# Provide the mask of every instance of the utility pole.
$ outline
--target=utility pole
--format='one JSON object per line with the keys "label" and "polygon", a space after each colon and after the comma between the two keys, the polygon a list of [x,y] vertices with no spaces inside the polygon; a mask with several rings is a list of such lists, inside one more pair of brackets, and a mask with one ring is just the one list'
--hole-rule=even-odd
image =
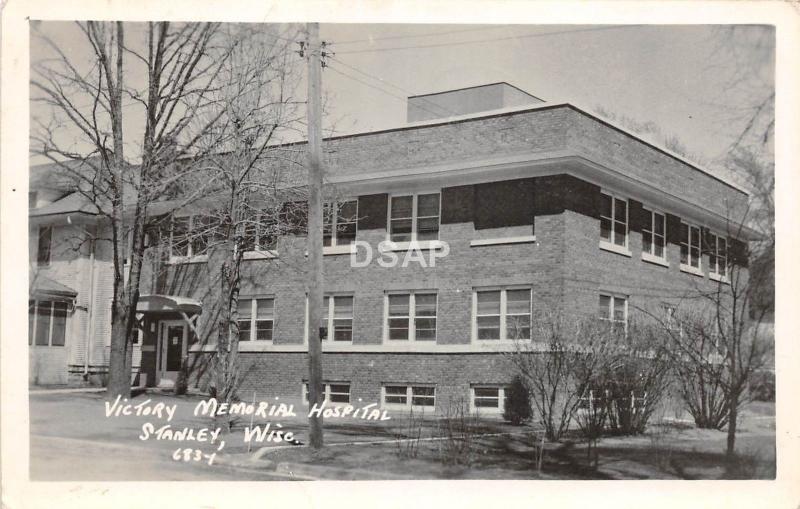
{"label": "utility pole", "polygon": [[[307,243],[308,261],[307,284],[309,315],[307,335],[309,351],[309,380],[308,399],[310,408],[323,403],[324,395],[322,380],[321,324],[323,303],[323,217],[322,187],[323,179],[322,156],[321,99],[321,49],[319,41],[319,23],[307,23],[308,80],[307,109],[308,122],[308,212]],[[309,413],[310,446],[314,449],[321,449],[323,445],[323,425],[321,412]]]}

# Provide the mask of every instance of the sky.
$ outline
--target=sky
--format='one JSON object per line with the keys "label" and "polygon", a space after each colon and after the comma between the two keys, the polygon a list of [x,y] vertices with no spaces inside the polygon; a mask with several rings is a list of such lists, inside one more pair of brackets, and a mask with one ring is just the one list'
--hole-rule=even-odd
{"label": "sky", "polygon": [[[378,130],[405,125],[407,96],[505,81],[549,102],[569,102],[590,111],[598,109],[642,123],[654,122],[664,134],[676,136],[697,159],[711,167],[720,163],[745,125],[748,108],[774,90],[774,33],[769,27],[749,26],[726,27],[705,25],[470,25],[322,24],[319,33],[334,54],[323,72],[323,89],[327,97],[325,127],[339,134]],[[72,23],[41,22],[39,29],[55,40],[69,55],[82,56],[87,49]],[[136,144],[141,136],[141,116],[135,111],[126,112],[126,131],[129,144]],[[34,62],[48,55],[35,38],[31,41],[31,58]],[[32,115],[48,119],[49,111],[33,104]],[[292,35],[299,26],[284,26],[283,33]]]}

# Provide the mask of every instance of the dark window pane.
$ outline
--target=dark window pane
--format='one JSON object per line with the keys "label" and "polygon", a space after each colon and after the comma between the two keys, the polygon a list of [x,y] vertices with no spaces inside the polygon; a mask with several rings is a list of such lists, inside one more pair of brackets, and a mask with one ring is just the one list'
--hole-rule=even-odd
{"label": "dark window pane", "polygon": [[273,320],[256,320],[256,340],[263,341],[271,341],[273,338]]}
{"label": "dark window pane", "polygon": [[614,239],[614,243],[620,246],[624,246],[626,243],[627,226],[626,223],[614,221],[614,233],[615,231]]}
{"label": "dark window pane", "polygon": [[240,299],[238,303],[238,312],[239,318],[250,318],[252,315],[252,299]]}
{"label": "dark window pane", "polygon": [[614,199],[614,220],[618,221],[627,222],[627,202],[623,200],[618,199]]}
{"label": "dark window pane", "polygon": [[389,295],[389,316],[409,316],[409,307],[410,297],[407,293],[403,295]]}
{"label": "dark window pane", "polygon": [[418,217],[435,216],[439,216],[439,193],[434,194],[429,194],[419,195],[417,199],[417,213]]}
{"label": "dark window pane", "polygon": [[238,320],[239,336],[239,341],[250,341],[251,337],[251,322],[248,318],[247,320]]}
{"label": "dark window pane", "polygon": [[404,386],[385,386],[385,402],[391,404],[401,404],[405,405],[407,402],[407,388]]}
{"label": "dark window pane", "polygon": [[415,340],[436,340],[436,318],[415,318]]}
{"label": "dark window pane", "polygon": [[49,342],[50,324],[50,318],[52,307],[52,303],[48,301],[38,301],[37,314],[36,333],[35,344],[39,346],[48,346]]}
{"label": "dark window pane", "polygon": [[391,219],[412,218],[413,196],[402,196],[400,197],[392,197],[391,202]]}
{"label": "dark window pane", "polygon": [[664,223],[665,219],[663,215],[654,212],[654,233],[658,235],[664,235],[665,228],[664,227]]}
{"label": "dark window pane", "polygon": [[417,294],[415,297],[415,314],[417,317],[424,316],[436,316],[436,310],[437,294]]}
{"label": "dark window pane", "polygon": [[51,256],[52,232],[52,227],[40,227],[39,230],[38,240],[37,263],[40,266],[45,266],[50,264]]}
{"label": "dark window pane", "polygon": [[53,321],[51,339],[51,346],[64,346],[65,342],[67,310],[67,304],[64,302],[54,302],[53,315]]}
{"label": "dark window pane", "polygon": [[523,289],[519,290],[507,290],[507,301],[506,305],[508,314],[530,314],[531,304],[531,291],[528,289]]}
{"label": "dark window pane", "polygon": [[391,228],[391,240],[395,242],[406,242],[411,240],[412,224],[412,219],[392,219],[390,224]]}
{"label": "dark window pane", "polygon": [[652,253],[652,234],[648,231],[642,231],[642,248],[644,252],[648,253]]}
{"label": "dark window pane", "polygon": [[482,291],[477,293],[477,311],[478,315],[486,315],[491,314],[500,315],[500,291]]}
{"label": "dark window pane", "polygon": [[334,319],[334,341],[352,341],[352,319]]}
{"label": "dark window pane", "polygon": [[604,217],[602,217],[600,222],[601,228],[601,238],[610,241],[611,239],[611,219]]}
{"label": "dark window pane", "polygon": [[609,319],[610,315],[611,297],[604,295],[599,295],[599,302],[598,315],[600,318]]}
{"label": "dark window pane", "polygon": [[477,319],[478,339],[488,339],[486,340],[500,339],[500,316],[489,316],[483,317],[479,316]]}
{"label": "dark window pane", "polygon": [[432,218],[419,218],[417,222],[417,240],[438,240],[439,223],[439,219],[437,216]]}
{"label": "dark window pane", "polygon": [[612,199],[609,195],[601,194],[601,215],[606,217],[611,218],[612,212]]}

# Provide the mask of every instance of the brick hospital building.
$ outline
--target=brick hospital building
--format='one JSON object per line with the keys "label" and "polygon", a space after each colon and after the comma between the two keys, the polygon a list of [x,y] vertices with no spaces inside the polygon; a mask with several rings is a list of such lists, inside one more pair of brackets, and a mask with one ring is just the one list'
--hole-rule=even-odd
{"label": "brick hospital building", "polygon": [[[325,337],[322,342],[326,396],[333,402],[378,402],[386,408],[440,410],[453,399],[462,399],[484,412],[501,411],[504,391],[513,376],[503,358],[517,339],[531,336],[531,315],[543,308],[625,324],[634,306],[669,314],[693,293],[725,284],[731,263],[747,264],[742,254],[751,231],[743,228],[740,239],[731,235],[731,225],[739,224],[749,201],[745,190],[674,154],[568,103],[546,103],[508,84],[501,83],[408,98],[408,123],[399,128],[328,138],[323,145],[327,178],[340,196],[324,247]],[[55,244],[62,230],[95,221],[74,196],[67,193],[48,203],[31,203],[31,256],[39,285],[31,285],[31,363],[37,363],[41,378],[64,380],[90,371],[101,372],[107,360],[110,287],[108,253],[86,247],[57,258]],[[303,236],[284,235],[268,243],[254,241],[252,251],[245,256],[239,308],[243,393],[299,399],[305,396],[307,358],[305,274],[287,261],[304,259]],[[144,276],[139,310],[143,325],[133,361],[139,383],[161,386],[173,383],[184,361],[212,356],[215,347],[195,340],[193,331],[211,326],[215,287],[208,276],[214,270],[214,254],[192,252],[187,246],[175,246],[156,276]],[[425,254],[425,261],[387,267],[377,261],[381,244],[403,260],[410,246]],[[191,230],[194,212],[176,212],[174,223]],[[366,261],[366,243],[374,255],[371,263],[352,264],[358,240],[357,260]],[[442,255],[429,267],[430,251]]]}

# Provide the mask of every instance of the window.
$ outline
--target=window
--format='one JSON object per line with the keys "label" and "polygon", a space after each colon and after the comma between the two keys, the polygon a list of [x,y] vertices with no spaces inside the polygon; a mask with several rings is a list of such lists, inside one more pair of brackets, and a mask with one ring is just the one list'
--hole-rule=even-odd
{"label": "window", "polygon": [[620,326],[626,333],[627,331],[628,302],[626,297],[607,295],[601,294],[599,297],[599,318],[610,323],[612,330],[616,330]]}
{"label": "window", "polygon": [[723,278],[727,275],[727,238],[709,232],[708,238],[709,248],[709,274]]}
{"label": "window", "polygon": [[276,227],[277,223],[271,214],[263,213],[256,215],[250,220],[245,223],[241,249],[245,252],[256,251],[272,251],[276,249],[277,243]]}
{"label": "window", "polygon": [[351,342],[353,335],[353,320],[354,300],[354,296],[338,295],[336,296],[325,296],[323,306],[323,321],[321,327],[323,330],[322,339],[327,340],[331,339],[328,331],[333,330],[333,341]]}
{"label": "window", "polygon": [[617,246],[623,247],[627,247],[628,223],[628,204],[626,200],[611,196],[604,193],[601,196],[601,239]]}
{"label": "window", "polygon": [[31,191],[28,193],[29,201],[29,209],[31,209],[36,208],[37,200],[37,192],[35,191]]}
{"label": "window", "polygon": [[47,226],[45,227],[40,227],[38,231],[37,265],[41,267],[50,265],[51,257],[52,231],[52,227]]}
{"label": "window", "polygon": [[214,239],[218,238],[219,234],[216,218],[204,215],[192,215],[194,216],[173,217],[171,228],[171,256],[174,258],[189,258],[201,255],[206,254]]}
{"label": "window", "polygon": [[383,405],[392,407],[409,409],[413,408],[435,408],[435,387],[428,385],[385,385],[383,388]]}
{"label": "window", "polygon": [[387,336],[389,340],[436,341],[437,299],[437,293],[422,293],[412,292],[408,293],[387,295]]}
{"label": "window", "polygon": [[358,204],[358,200],[349,200],[341,202],[327,203],[324,206],[324,216],[323,246],[337,246],[350,245],[355,242],[357,232]]}
{"label": "window", "polygon": [[475,330],[474,336],[479,340],[508,340],[531,339],[531,288],[525,288],[515,289],[479,290],[475,292],[475,320],[473,325]]}
{"label": "window", "polygon": [[238,317],[239,341],[273,341],[274,317],[274,298],[256,298],[254,299],[240,299],[238,305]]}
{"label": "window", "polygon": [[642,230],[642,252],[664,260],[666,256],[665,250],[666,242],[666,218],[664,214],[658,212],[645,210],[646,222]]}
{"label": "window", "polygon": [[[324,397],[324,401],[331,403],[350,403],[350,384],[345,382],[339,382],[324,384],[323,391]],[[309,386],[308,382],[304,382],[302,389],[302,400],[304,404],[309,404]]]}
{"label": "window", "polygon": [[440,211],[440,194],[436,193],[401,196],[390,196],[390,240],[394,242],[404,242],[438,240]]}
{"label": "window", "polygon": [[69,307],[67,302],[61,301],[32,301],[29,301],[29,344],[34,344],[37,346],[65,346],[67,313]]}
{"label": "window", "polygon": [[495,412],[500,412],[504,411],[507,394],[505,387],[499,386],[473,386],[471,391],[472,399],[472,406],[473,410]]}
{"label": "window", "polygon": [[681,222],[680,261],[682,266],[694,268],[699,270],[701,268],[700,261],[700,242],[701,236],[699,227],[691,225]]}

